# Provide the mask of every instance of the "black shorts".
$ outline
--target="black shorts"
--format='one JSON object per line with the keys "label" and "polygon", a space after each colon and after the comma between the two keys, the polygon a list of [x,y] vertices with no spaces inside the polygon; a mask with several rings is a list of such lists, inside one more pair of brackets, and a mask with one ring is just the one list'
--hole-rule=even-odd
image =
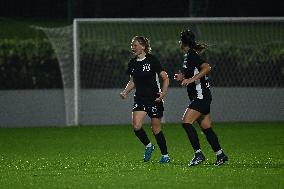
{"label": "black shorts", "polygon": [[163,101],[157,102],[153,101],[155,102],[147,103],[140,103],[134,102],[134,103],[133,107],[132,112],[137,111],[143,111],[147,113],[150,118],[162,118],[163,116],[164,107],[163,105]]}
{"label": "black shorts", "polygon": [[209,99],[201,99],[195,98],[195,99],[191,101],[191,102],[188,106],[189,109],[192,109],[197,111],[205,115],[210,113],[210,109],[211,101],[213,100]]}

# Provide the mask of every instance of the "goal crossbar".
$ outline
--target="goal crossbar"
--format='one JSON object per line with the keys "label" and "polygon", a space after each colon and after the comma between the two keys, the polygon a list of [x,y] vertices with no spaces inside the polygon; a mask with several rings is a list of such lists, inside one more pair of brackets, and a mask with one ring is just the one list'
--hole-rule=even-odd
{"label": "goal crossbar", "polygon": [[170,18],[76,18],[74,19],[74,23],[79,22],[83,23],[90,22],[113,22],[124,23],[122,22],[131,23],[133,22],[138,23],[142,23],[148,22],[146,23],[157,22],[197,22],[201,23],[212,22],[260,22],[271,21],[284,22],[284,17],[194,17],[196,18],[189,17],[175,18],[177,17],[172,17]]}

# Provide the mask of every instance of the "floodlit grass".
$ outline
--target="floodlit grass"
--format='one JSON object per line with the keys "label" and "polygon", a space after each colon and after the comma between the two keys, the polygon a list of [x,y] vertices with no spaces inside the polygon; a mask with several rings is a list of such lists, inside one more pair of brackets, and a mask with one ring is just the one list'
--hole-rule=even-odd
{"label": "floodlit grass", "polygon": [[[229,163],[220,167],[214,167],[215,156],[199,129],[198,131],[203,151],[207,158],[206,163],[197,167],[187,167],[188,160],[192,158],[193,153],[182,127],[178,124],[170,124],[164,125],[164,133],[166,137],[170,154],[172,159],[171,164],[161,166],[158,162],[160,158],[160,152],[157,147],[150,162],[146,163],[142,162],[144,147],[135,137],[130,125],[72,127],[68,128],[28,128],[0,129],[0,188],[38,188],[148,188],[203,188],[247,188],[284,188],[284,153],[283,149],[284,143],[284,123],[216,123],[214,127],[223,148],[229,157]],[[149,125],[144,125],[146,130],[155,145],[156,143],[150,132]]]}

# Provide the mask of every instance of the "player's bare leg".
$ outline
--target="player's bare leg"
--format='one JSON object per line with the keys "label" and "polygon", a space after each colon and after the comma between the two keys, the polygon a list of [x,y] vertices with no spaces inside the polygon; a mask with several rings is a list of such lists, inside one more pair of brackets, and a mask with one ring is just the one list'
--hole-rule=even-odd
{"label": "player's bare leg", "polygon": [[182,123],[186,123],[193,124],[201,115],[201,113],[195,110],[187,108],[183,115],[182,121],[184,122]]}
{"label": "player's bare leg", "polygon": [[138,130],[142,128],[143,122],[146,115],[146,112],[142,111],[136,111],[132,112],[132,125],[134,130]]}
{"label": "player's bare leg", "polygon": [[161,130],[161,119],[159,118],[151,118],[151,128],[154,135],[158,134]]}

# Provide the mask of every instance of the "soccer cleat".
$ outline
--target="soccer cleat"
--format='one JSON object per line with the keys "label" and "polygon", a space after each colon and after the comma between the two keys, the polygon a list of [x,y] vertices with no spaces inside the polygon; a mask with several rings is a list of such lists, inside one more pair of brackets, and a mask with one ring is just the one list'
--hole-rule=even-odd
{"label": "soccer cleat", "polygon": [[146,147],[145,149],[144,158],[144,162],[148,162],[150,160],[152,153],[153,152],[155,147],[154,146],[152,143],[150,147]]}
{"label": "soccer cleat", "polygon": [[162,156],[159,162],[161,163],[159,164],[165,164],[170,162],[170,157],[168,156]]}
{"label": "soccer cleat", "polygon": [[194,166],[198,165],[204,161],[205,159],[205,157],[202,152],[197,152],[199,153],[195,153],[195,155],[191,161],[189,162],[188,166]]}
{"label": "soccer cleat", "polygon": [[228,157],[223,153],[219,154],[221,155],[217,155],[217,159],[214,165],[217,166],[223,165],[227,160],[228,162]]}

